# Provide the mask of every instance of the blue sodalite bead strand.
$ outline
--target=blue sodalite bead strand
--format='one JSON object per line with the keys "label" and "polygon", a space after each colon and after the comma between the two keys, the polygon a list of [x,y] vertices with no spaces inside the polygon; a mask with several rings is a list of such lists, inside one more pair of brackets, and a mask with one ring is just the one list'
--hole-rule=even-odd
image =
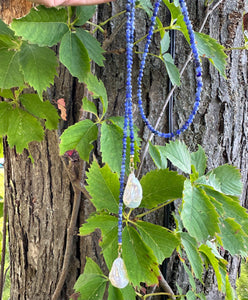
{"label": "blue sodalite bead strand", "polygon": [[149,30],[145,47],[141,62],[140,67],[138,78],[138,88],[137,92],[138,100],[138,104],[141,116],[144,122],[148,129],[156,135],[160,137],[167,138],[171,138],[175,136],[175,135],[179,135],[186,130],[187,130],[190,125],[193,121],[195,115],[199,107],[200,100],[201,96],[202,84],[203,86],[202,79],[202,70],[199,57],[198,51],[196,45],[195,38],[191,23],[189,19],[187,8],[184,0],[179,0],[180,5],[181,9],[187,28],[190,39],[190,44],[193,54],[196,70],[196,76],[197,84],[195,98],[195,102],[191,113],[188,119],[181,128],[174,132],[168,133],[164,133],[157,130],[151,125],[149,121],[145,115],[142,104],[142,81],[145,64],[145,62],[148,52],[151,41],[151,39],[154,29],[156,18],[161,0],[157,0],[153,14],[151,18],[151,24]]}
{"label": "blue sodalite bead strand", "polygon": [[126,86],[126,99],[128,103],[128,116],[130,136],[130,155],[133,156],[134,154],[134,139],[133,118],[132,97],[132,76],[133,54],[134,35],[135,25],[135,0],[131,0],[127,2],[127,9],[126,7],[127,15],[126,36],[126,67],[127,71]]}
{"label": "blue sodalite bead strand", "polygon": [[126,84],[126,93],[125,110],[123,132],[123,139],[122,160],[120,176],[120,187],[119,202],[118,225],[118,244],[121,245],[122,243],[122,219],[123,205],[124,183],[125,172],[126,160],[127,138],[128,123],[129,124],[130,138],[130,155],[134,155],[134,136],[133,127],[132,104],[132,75],[133,53],[134,26],[135,12],[135,5],[134,0],[128,0],[126,6],[126,14],[127,18],[126,29],[126,45],[127,43],[126,56],[127,73]]}

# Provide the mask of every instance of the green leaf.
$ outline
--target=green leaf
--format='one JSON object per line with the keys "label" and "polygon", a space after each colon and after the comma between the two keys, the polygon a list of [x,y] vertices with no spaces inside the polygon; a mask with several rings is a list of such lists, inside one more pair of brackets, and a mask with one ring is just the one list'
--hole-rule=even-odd
{"label": "green leaf", "polygon": [[112,284],[109,284],[108,293],[108,300],[124,300],[123,296],[120,289],[117,288],[112,286]]}
{"label": "green leaf", "polygon": [[[224,299],[229,300],[236,300],[241,298],[238,298],[236,292],[231,285],[228,274],[226,274],[226,298]],[[241,300],[245,300],[247,299],[243,299]]]}
{"label": "green leaf", "polygon": [[104,66],[103,60],[104,61],[105,60],[104,56],[101,54],[105,51],[101,48],[101,45],[90,33],[86,31],[81,28],[77,28],[76,31],[76,35],[80,40],[83,44],[87,50],[90,58],[94,61],[100,66]]}
{"label": "green leaf", "polygon": [[128,286],[123,289],[120,290],[123,296],[123,299],[126,300],[136,300],[136,295],[135,291],[131,285],[129,284]]}
{"label": "green leaf", "polygon": [[206,157],[204,149],[199,145],[198,146],[198,150],[195,152],[191,153],[191,164],[195,166],[196,171],[199,173],[199,177],[200,176],[204,175],[206,168],[207,157]]}
{"label": "green leaf", "polygon": [[84,25],[89,19],[91,19],[94,14],[96,9],[96,5],[93,5],[89,6],[77,6],[76,9],[76,20],[75,25],[78,26]]}
{"label": "green leaf", "polygon": [[168,31],[164,33],[164,35],[160,42],[160,51],[161,55],[163,55],[168,51],[170,43],[170,35]]}
{"label": "green leaf", "polygon": [[183,14],[182,16],[181,10],[179,5],[177,5],[178,3],[171,2],[168,0],[163,0],[164,4],[166,5],[169,10],[171,14],[171,24],[175,25],[173,27],[173,28],[181,31],[184,35],[187,40],[189,40],[189,37],[187,27],[184,21]]}
{"label": "green leaf", "polygon": [[81,274],[74,286],[75,291],[80,293],[80,300],[102,300],[105,291],[107,280],[107,279],[102,272],[98,266],[91,258],[87,257],[84,272],[85,273]]}
{"label": "green leaf", "polygon": [[162,264],[163,260],[168,257],[170,257],[175,248],[179,245],[179,240],[175,235],[164,228],[160,226],[146,222],[140,221],[139,220],[136,224],[137,229],[138,229],[142,239],[153,251],[154,254],[157,258],[159,264]]}
{"label": "green leaf", "polygon": [[60,47],[59,52],[60,61],[66,66],[72,75],[78,78],[80,82],[81,82],[85,81],[90,71],[90,61],[87,50],[81,41],[77,36],[75,32],[68,32],[63,36]]}
{"label": "green leaf", "polygon": [[157,260],[152,251],[142,240],[140,236],[134,228],[129,226],[125,226],[123,233],[123,258],[127,269],[128,277],[130,281],[135,286],[139,287],[141,282],[145,282],[148,285],[152,285],[158,283],[159,270]]}
{"label": "green leaf", "polygon": [[[205,188],[205,190],[208,196],[212,197],[211,202],[213,197],[217,201],[217,202],[221,204],[222,210],[223,208],[222,213],[221,212],[222,217],[230,217],[232,218],[241,225],[243,225],[248,224],[248,215],[245,208],[244,208],[237,202],[230,197],[227,196],[223,194],[213,190],[209,188]],[[214,202],[212,204],[216,205]],[[245,227],[242,229],[245,230]]]}
{"label": "green leaf", "polygon": [[163,169],[165,170],[159,169],[161,170],[154,170],[148,173],[142,178],[140,182],[142,186],[143,192],[143,198],[140,207],[151,208],[155,207],[159,204],[163,203],[169,200],[180,198],[182,197],[183,185],[185,178],[184,176],[180,175],[173,171],[169,171],[168,169]]}
{"label": "green leaf", "polygon": [[10,37],[14,37],[14,33],[9,27],[9,26],[0,19],[0,34],[12,36]]}
{"label": "green leaf", "polygon": [[97,210],[106,209],[114,213],[118,213],[119,191],[119,185],[118,174],[112,173],[108,165],[106,165],[102,168],[95,162],[93,162],[87,174],[88,179],[86,180],[89,185],[85,187],[90,194],[92,198],[91,200]]}
{"label": "green leaf", "polygon": [[153,9],[153,7],[151,3],[150,0],[140,0],[140,2],[139,0],[140,4],[143,8],[149,17],[153,16],[152,15]]}
{"label": "green leaf", "polygon": [[172,164],[180,169],[184,172],[188,174],[192,173],[191,172],[191,157],[190,153],[187,148],[185,144],[178,140],[174,141],[176,142],[169,141],[171,142],[168,144],[166,144],[165,153],[167,157],[171,162]]}
{"label": "green leaf", "polygon": [[183,223],[185,227],[188,231],[190,235],[194,237],[200,242],[204,241],[215,235],[219,231],[218,222],[219,224],[218,218],[219,216],[215,210],[214,206],[205,192],[200,188],[191,185],[190,179],[186,179],[184,184],[183,199],[183,203],[182,207],[181,216]]}
{"label": "green leaf", "polygon": [[12,113],[13,109],[11,104],[7,102],[0,102],[0,135],[4,135],[3,136],[7,134],[9,126],[9,120]]}
{"label": "green leaf", "polygon": [[[102,125],[101,130],[101,146],[102,158],[103,162],[107,162],[111,169],[111,170],[115,172],[120,173],[121,169],[122,153],[122,148],[123,130],[118,126],[116,124],[104,122]],[[129,158],[130,148],[130,138],[127,138],[127,150],[126,169],[128,169],[130,157]],[[135,164],[138,160],[138,157],[137,159],[139,149],[137,145],[137,142],[135,142]]]}
{"label": "green leaf", "polygon": [[226,63],[227,56],[224,51],[224,46],[220,45],[216,40],[212,38],[208,35],[201,33],[195,32],[195,37],[200,57],[201,56],[207,57],[211,63],[215,66],[222,76],[226,78],[225,70],[227,62]]}
{"label": "green leaf", "polygon": [[88,90],[94,94],[92,96],[94,99],[99,98],[101,102],[103,110],[102,117],[104,116],[107,111],[108,107],[108,102],[107,93],[104,85],[102,81],[97,79],[97,77],[90,73],[87,77],[85,82],[87,85]]}
{"label": "green leaf", "polygon": [[32,43],[37,44],[40,46],[48,46],[50,47],[58,43],[62,38],[65,33],[69,31],[67,23],[67,12],[65,9],[47,8],[43,6],[39,6],[36,8],[31,9],[29,14],[22,18],[18,19],[14,19],[11,24],[11,28],[15,31],[17,35],[21,36]]}
{"label": "green leaf", "polygon": [[174,85],[180,86],[180,73],[177,67],[175,66],[173,58],[172,58],[171,54],[167,53],[166,52],[163,56],[163,61],[165,65],[168,75],[173,86]]}
{"label": "green leaf", "polygon": [[42,97],[42,93],[49,85],[54,83],[54,78],[57,74],[56,69],[58,65],[56,56],[54,52],[50,49],[46,47],[39,47],[39,46],[26,43],[22,43],[21,50],[19,56],[19,60],[24,76],[25,81],[37,91],[41,98]]}
{"label": "green leaf", "polygon": [[220,236],[222,240],[224,249],[225,249],[229,251],[231,255],[241,255],[244,253],[248,254],[248,250],[243,238],[245,236],[240,224],[239,224],[232,219],[231,218],[227,218],[224,220],[222,220],[222,224],[220,227],[221,231]]}
{"label": "green leaf", "polygon": [[115,217],[110,215],[105,212],[100,212],[102,213],[92,215],[87,219],[87,223],[85,223],[80,227],[79,234],[83,236],[87,235],[93,232],[98,228],[100,229],[102,234],[101,239],[100,246],[101,246],[105,261],[109,269],[110,269],[116,257],[118,250],[118,243],[117,239],[118,231],[118,219]]}
{"label": "green leaf", "polygon": [[9,88],[22,86],[24,83],[24,79],[23,74],[20,70],[19,59],[19,52],[11,50],[9,50],[5,48],[6,49],[0,49],[0,59],[1,63],[0,74],[0,89],[9,89]]}
{"label": "green leaf", "polygon": [[63,155],[66,151],[75,149],[76,150],[77,150],[82,160],[89,161],[89,157],[90,153],[93,148],[93,147],[92,143],[97,139],[97,135],[98,131],[97,125],[90,120],[86,119],[75,124],[66,129],[61,136],[60,151],[60,155]]}
{"label": "green leaf", "polygon": [[83,110],[94,114],[94,115],[98,117],[97,110],[96,106],[95,105],[92,101],[89,101],[85,96],[82,101],[83,103]]}
{"label": "green leaf", "polygon": [[16,145],[16,151],[21,154],[24,148],[28,148],[28,144],[33,141],[41,141],[43,138],[43,133],[44,135],[43,129],[40,123],[37,119],[27,112],[19,108],[15,108],[9,116],[8,139],[9,146],[12,148]]}
{"label": "green leaf", "polygon": [[207,187],[211,187],[217,191],[221,192],[221,184],[218,178],[212,173],[210,173],[208,174],[204,176],[204,175],[198,178],[195,182],[197,184],[199,184]]}
{"label": "green leaf", "polygon": [[84,236],[88,235],[95,231],[97,228],[101,230],[103,236],[107,235],[110,232],[116,227],[118,223],[118,219],[114,216],[102,212],[100,213],[94,214],[89,217],[86,221],[87,223],[82,224],[82,225],[79,230],[79,235]]}
{"label": "green leaf", "polygon": [[6,34],[0,34],[0,48],[6,48],[16,50],[18,47],[19,42],[11,36]]}
{"label": "green leaf", "polygon": [[189,300],[196,300],[196,296],[194,292],[191,290],[189,290],[186,295],[186,299]]}
{"label": "green leaf", "polygon": [[163,152],[160,152],[159,147],[160,146],[153,145],[150,141],[149,143],[149,153],[154,162],[158,169],[166,169],[167,167],[167,159],[163,154]]}
{"label": "green leaf", "polygon": [[187,255],[187,257],[191,265],[193,271],[197,279],[199,279],[201,282],[202,280],[203,266],[202,262],[198,249],[197,250],[198,246],[196,240],[187,233],[185,232],[181,232],[180,235],[182,243],[182,244]]}
{"label": "green leaf", "polygon": [[13,92],[9,89],[0,89],[0,97],[2,97],[8,99],[14,99],[14,97]]}
{"label": "green leaf", "polygon": [[42,102],[37,94],[22,94],[19,98],[21,102],[28,112],[39,118],[45,119],[46,120],[45,124],[46,128],[50,130],[57,129],[59,118],[57,111],[53,105],[48,101]]}
{"label": "green leaf", "polygon": [[213,253],[211,248],[205,244],[202,244],[199,248],[200,253],[203,253],[206,257],[209,263],[210,263],[214,270],[218,285],[218,288],[221,292],[222,288],[222,277],[219,266],[219,261],[215,256]]}
{"label": "green leaf", "polygon": [[208,173],[208,175],[213,173],[220,182],[222,192],[229,195],[239,196],[242,192],[242,184],[240,171],[235,167],[230,165],[225,164],[225,165],[220,166]]}

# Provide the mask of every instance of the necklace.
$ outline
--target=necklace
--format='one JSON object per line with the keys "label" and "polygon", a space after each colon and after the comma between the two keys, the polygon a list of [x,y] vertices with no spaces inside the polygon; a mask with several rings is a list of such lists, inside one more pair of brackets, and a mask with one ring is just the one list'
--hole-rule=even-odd
{"label": "necklace", "polygon": [[[127,273],[123,259],[121,258],[122,240],[122,221],[123,203],[130,208],[135,208],[140,205],[142,198],[142,188],[138,180],[134,174],[134,137],[133,120],[132,97],[132,75],[133,53],[135,18],[135,0],[127,0],[126,7],[126,15],[127,19],[126,26],[126,67],[127,71],[126,84],[126,92],[125,109],[123,133],[123,139],[122,160],[120,178],[119,209],[118,216],[118,256],[113,263],[112,267],[109,274],[109,278],[112,285],[118,288],[123,288],[127,286],[129,282]],[[158,13],[161,0],[156,0],[149,30],[140,66],[138,78],[138,88],[137,93],[139,110],[144,123],[151,132],[160,137],[167,138],[171,138],[182,133],[190,126],[199,107],[202,85],[202,71],[194,34],[192,26],[190,22],[186,5],[184,0],[179,0],[181,9],[188,32],[196,70],[196,79],[197,83],[195,97],[195,102],[191,113],[184,125],[175,132],[164,133],[157,130],[151,125],[143,110],[142,101],[142,81],[145,63],[154,30],[156,19]],[[126,156],[128,132],[128,128],[129,126],[130,150],[130,172],[125,189],[124,188],[124,181],[126,165]]]}

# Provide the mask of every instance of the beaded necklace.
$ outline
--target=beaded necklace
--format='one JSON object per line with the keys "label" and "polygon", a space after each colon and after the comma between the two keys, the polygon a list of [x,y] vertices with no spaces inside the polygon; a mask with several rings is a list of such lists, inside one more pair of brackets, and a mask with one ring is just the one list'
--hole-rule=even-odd
{"label": "beaded necklace", "polygon": [[[142,188],[138,180],[134,174],[134,139],[133,120],[132,97],[132,74],[133,54],[135,19],[135,0],[127,0],[126,7],[126,15],[127,19],[126,26],[126,67],[127,71],[126,84],[126,92],[125,109],[123,133],[123,139],[122,160],[120,176],[119,210],[118,217],[118,257],[113,263],[109,276],[110,281],[112,285],[118,288],[123,288],[127,286],[129,282],[124,262],[121,256],[122,248],[122,223],[123,203],[130,208],[135,208],[140,205],[142,198]],[[188,32],[196,70],[196,78],[197,84],[193,109],[188,119],[181,128],[174,132],[164,133],[157,130],[151,125],[144,112],[142,104],[142,81],[146,58],[148,53],[161,0],[156,0],[149,30],[146,40],[145,48],[143,53],[138,76],[138,88],[137,92],[139,109],[142,119],[149,130],[154,134],[164,138],[171,138],[185,131],[193,121],[199,106],[202,87],[202,71],[194,34],[191,23],[189,19],[187,8],[184,0],[179,0],[181,9]],[[128,128],[129,126],[130,150],[130,172],[125,189],[124,188],[124,181],[126,165],[126,156],[128,132]]]}

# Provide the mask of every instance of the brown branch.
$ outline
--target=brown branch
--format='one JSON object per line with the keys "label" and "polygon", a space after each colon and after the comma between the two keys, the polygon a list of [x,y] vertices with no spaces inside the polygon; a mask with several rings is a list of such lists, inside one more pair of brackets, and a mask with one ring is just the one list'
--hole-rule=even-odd
{"label": "brown branch", "polygon": [[5,200],[4,199],[3,217],[3,222],[2,239],[2,245],[1,262],[0,279],[0,299],[2,299],[3,290],[4,286],[5,279],[4,272],[5,261],[6,247],[6,232],[7,214],[7,201]]}
{"label": "brown branch", "polygon": [[162,273],[161,272],[160,270],[160,278],[159,280],[161,288],[167,293],[171,295],[169,297],[174,300],[176,300],[175,294],[174,293],[168,283],[165,279]]}
{"label": "brown branch", "polygon": [[[71,183],[73,187],[74,195],[73,208],[69,227],[67,231],[66,246],[66,248],[64,258],[63,265],[60,277],[54,293],[51,300],[55,300],[59,299],[66,277],[68,273],[73,243],[73,239],[79,210],[81,199],[81,188],[79,189],[81,181],[82,173],[81,167],[77,175],[74,173],[73,168],[69,169],[66,164],[64,160],[62,159],[63,163],[71,181]],[[75,162],[78,163],[81,164],[80,160],[79,162]],[[71,162],[72,165],[74,162]]]}

